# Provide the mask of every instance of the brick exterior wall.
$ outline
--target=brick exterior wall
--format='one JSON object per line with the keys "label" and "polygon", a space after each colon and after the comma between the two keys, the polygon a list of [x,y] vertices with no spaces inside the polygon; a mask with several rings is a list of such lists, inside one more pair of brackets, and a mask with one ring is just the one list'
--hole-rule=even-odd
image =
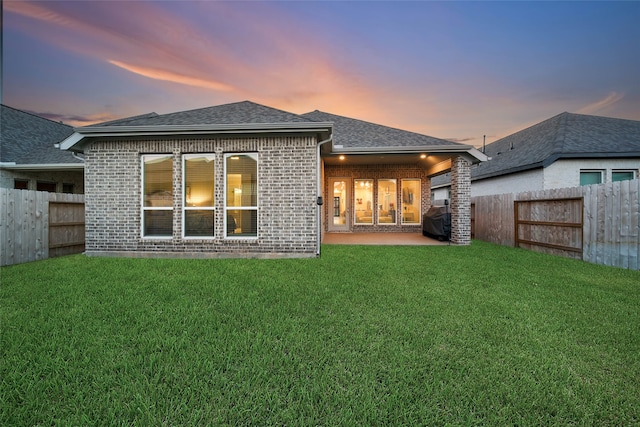
{"label": "brick exterior wall", "polygon": [[[298,136],[262,136],[239,138],[194,138],[188,139],[96,141],[85,152],[86,232],[86,253],[92,255],[221,257],[315,256],[318,242],[317,210],[316,203],[317,189],[316,138],[302,135]],[[258,239],[224,238],[224,153],[237,153],[258,152]],[[182,239],[182,154],[215,153],[215,239]],[[167,239],[143,238],[141,234],[142,191],[141,158],[142,154],[173,154],[173,237]]]}
{"label": "brick exterior wall", "polygon": [[471,188],[470,165],[463,157],[456,157],[452,159],[451,178],[451,212],[452,220],[451,243],[461,245],[469,245],[471,241]]}
{"label": "brick exterior wall", "polygon": [[[397,179],[397,198],[395,206],[402,207],[401,179],[421,179],[421,214],[425,213],[431,205],[431,187],[430,180],[425,174],[424,169],[410,165],[360,165],[356,166],[342,165],[324,165],[324,173],[325,203],[323,207],[323,215],[324,231],[328,231],[328,226],[330,219],[331,202],[332,198],[330,193],[329,178],[351,178],[351,186],[350,193],[354,198],[354,179],[372,179],[376,181],[380,179]],[[421,217],[418,224],[402,224],[402,214],[399,209],[396,225],[383,225],[373,224],[367,225],[355,224],[352,217],[350,231],[357,232],[421,232]],[[374,184],[374,200],[377,200],[377,185]],[[349,201],[353,207],[353,200]]]}

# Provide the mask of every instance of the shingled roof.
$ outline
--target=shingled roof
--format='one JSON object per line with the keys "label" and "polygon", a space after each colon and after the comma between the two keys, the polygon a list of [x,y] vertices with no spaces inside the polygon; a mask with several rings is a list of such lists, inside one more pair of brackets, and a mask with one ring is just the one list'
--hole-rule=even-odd
{"label": "shingled roof", "polygon": [[405,147],[409,146],[413,147],[426,146],[446,146],[463,145],[450,141],[436,138],[412,132],[337,115],[315,110],[315,111],[301,115],[314,121],[333,122],[334,126],[333,137],[333,141],[334,145],[341,145],[345,147],[363,148],[384,147]]}
{"label": "shingled roof", "polygon": [[472,179],[480,179],[541,167],[546,167],[560,158],[640,157],[640,121],[576,114],[565,112],[487,145],[485,152],[492,159],[476,167],[472,172]]}
{"label": "shingled roof", "polygon": [[312,122],[313,120],[295,114],[247,101],[243,101],[223,105],[159,115],[154,113],[93,125],[97,126],[148,126],[226,124],[252,124]]}
{"label": "shingled roof", "polygon": [[[471,172],[472,181],[504,175],[548,166],[559,159],[602,158],[640,158],[640,121],[576,114],[565,112],[487,145],[484,152],[491,160],[482,163],[473,168]],[[435,177],[433,183],[436,186],[446,185],[450,179],[446,176]]]}
{"label": "shingled roof", "polygon": [[33,114],[1,104],[0,114],[1,118],[0,147],[0,162],[21,165],[72,164],[82,163],[82,161],[74,157],[71,153],[59,150],[55,145],[71,135],[73,131],[72,127],[64,124],[46,119]]}

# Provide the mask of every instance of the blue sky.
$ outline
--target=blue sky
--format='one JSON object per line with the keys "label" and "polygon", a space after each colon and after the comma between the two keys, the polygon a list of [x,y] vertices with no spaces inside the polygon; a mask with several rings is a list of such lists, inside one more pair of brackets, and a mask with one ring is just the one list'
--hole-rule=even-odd
{"label": "blue sky", "polygon": [[155,111],[159,114],[247,100],[300,114],[317,109],[479,146],[486,134],[488,143],[565,111],[640,120],[640,2],[554,2],[316,1],[264,2],[168,1],[54,1],[36,2],[3,0],[3,63],[2,103],[76,125],[81,125]]}

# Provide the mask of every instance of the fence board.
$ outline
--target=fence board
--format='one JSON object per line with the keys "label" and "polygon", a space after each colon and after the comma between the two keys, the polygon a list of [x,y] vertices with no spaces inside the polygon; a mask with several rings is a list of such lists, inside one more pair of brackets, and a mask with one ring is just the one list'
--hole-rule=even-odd
{"label": "fence board", "polygon": [[[549,199],[557,199],[582,197],[584,201],[582,208],[557,202],[519,207],[520,218],[529,218],[535,221],[549,221],[549,219],[563,217],[562,221],[576,223],[582,221],[582,230],[571,227],[555,234],[549,244],[570,246],[572,242],[582,241],[582,259],[589,262],[636,270],[640,270],[640,180],[636,180],[569,188],[501,195],[473,197],[471,202],[474,206],[474,237],[478,239],[509,246],[515,245],[515,216],[514,201]],[[522,226],[518,231],[522,240],[530,241],[543,240],[548,233],[543,223],[541,226]],[[544,248],[543,252],[560,253],[556,248]]]}
{"label": "fence board", "polygon": [[[80,223],[84,224],[84,207],[76,203],[84,203],[84,195],[78,195],[19,190],[0,188],[0,265],[2,266],[49,258],[47,257],[72,252],[68,249],[52,253],[49,248],[50,244],[49,208],[51,204],[75,206],[77,212],[61,214],[65,216],[71,215],[71,222],[75,222],[70,232],[62,231],[62,236],[68,236],[79,243],[80,239],[84,246],[84,225],[80,226]],[[78,244],[74,252],[83,247]],[[65,228],[54,225],[54,228]]]}

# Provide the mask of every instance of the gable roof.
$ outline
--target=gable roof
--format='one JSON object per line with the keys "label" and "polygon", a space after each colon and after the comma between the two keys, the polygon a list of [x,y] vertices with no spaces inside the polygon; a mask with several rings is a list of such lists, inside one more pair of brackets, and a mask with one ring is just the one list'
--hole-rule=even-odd
{"label": "gable roof", "polygon": [[225,124],[252,124],[312,122],[313,120],[291,113],[262,105],[249,101],[233,103],[160,115],[153,113],[99,124],[93,126],[153,126],[186,125]]}
{"label": "gable roof", "polygon": [[[548,166],[559,159],[600,158],[640,158],[640,121],[570,113],[565,112],[489,144],[485,148],[485,154],[490,157],[489,161],[477,165],[471,172],[472,181],[494,177]],[[446,185],[449,180],[444,176],[434,180],[434,186]]]}
{"label": "gable roof", "polygon": [[319,122],[295,114],[247,101],[228,104],[161,115],[152,113],[76,128],[75,133],[66,139],[60,144],[60,148],[64,150],[81,151],[91,138],[100,137],[144,136],[154,135],[239,134],[261,132],[273,133],[306,132],[317,132],[322,135],[326,135],[330,132],[332,124]]}
{"label": "gable roof", "polygon": [[334,129],[333,140],[334,146],[340,146],[354,148],[404,147],[439,146],[455,146],[466,147],[461,144],[416,133],[333,114],[316,110],[302,115],[307,118],[318,121],[334,122]]}
{"label": "gable roof", "polygon": [[0,115],[1,130],[0,135],[0,161],[3,167],[22,165],[45,165],[82,164],[83,162],[68,152],[61,151],[54,146],[73,134],[73,127],[1,104]]}

